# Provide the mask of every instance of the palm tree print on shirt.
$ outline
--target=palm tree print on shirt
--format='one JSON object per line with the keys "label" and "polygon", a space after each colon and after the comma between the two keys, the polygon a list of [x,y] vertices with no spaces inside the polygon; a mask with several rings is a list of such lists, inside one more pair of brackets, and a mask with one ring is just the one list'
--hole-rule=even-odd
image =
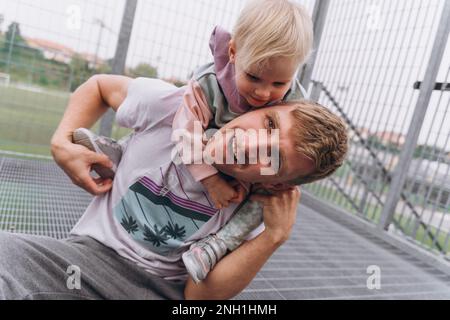
{"label": "palm tree print on shirt", "polygon": [[121,224],[124,228],[129,234],[133,234],[139,230],[138,226],[137,221],[130,217],[123,217],[121,221]]}
{"label": "palm tree print on shirt", "polygon": [[139,228],[136,220],[135,220],[130,216],[128,214],[122,199],[121,203],[123,207],[123,209],[125,213],[125,217],[122,217],[121,224],[126,231],[130,234],[133,234],[139,230]]}
{"label": "palm tree print on shirt", "polygon": [[[151,242],[154,246],[158,247],[162,244],[167,245],[167,242],[170,238],[183,240],[185,233],[185,227],[180,227],[176,222],[174,226],[171,216],[167,210],[167,209],[164,205],[163,207],[170,220],[167,225],[159,229],[155,223],[153,228],[151,228],[145,224],[143,233],[144,235],[144,240]],[[144,217],[150,226],[150,222],[147,218],[144,210],[141,204],[136,192],[134,193],[142,213]]]}
{"label": "palm tree print on shirt", "polygon": [[144,233],[143,231],[144,236],[144,240],[151,242],[155,247],[160,247],[161,245],[162,244],[167,245],[167,240],[169,240],[169,236],[165,233],[164,227],[160,230],[156,224],[154,225],[153,230],[145,224],[144,225]]}
{"label": "palm tree print on shirt", "polygon": [[[192,200],[185,190],[177,171],[173,165],[171,172],[164,174],[162,168],[159,168],[162,180],[158,184],[148,176],[144,176],[132,185],[114,210],[117,221],[122,228],[135,240],[147,248],[160,254],[165,255],[182,245],[186,239],[193,234],[217,212],[211,205]],[[181,195],[175,194],[178,190],[182,191]]]}
{"label": "palm tree print on shirt", "polygon": [[177,223],[173,224],[172,221],[169,221],[167,225],[165,226],[163,230],[165,231],[167,235],[174,239],[178,239],[183,240],[186,234],[185,228],[184,226],[180,227]]}

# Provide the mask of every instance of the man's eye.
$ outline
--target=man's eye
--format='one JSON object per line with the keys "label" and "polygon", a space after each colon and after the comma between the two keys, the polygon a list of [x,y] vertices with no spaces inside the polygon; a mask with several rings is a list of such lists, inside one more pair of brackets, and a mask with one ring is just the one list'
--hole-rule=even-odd
{"label": "man's eye", "polygon": [[269,130],[276,129],[276,126],[274,120],[269,117],[267,118],[268,120],[267,119],[268,124],[268,128],[271,129]]}

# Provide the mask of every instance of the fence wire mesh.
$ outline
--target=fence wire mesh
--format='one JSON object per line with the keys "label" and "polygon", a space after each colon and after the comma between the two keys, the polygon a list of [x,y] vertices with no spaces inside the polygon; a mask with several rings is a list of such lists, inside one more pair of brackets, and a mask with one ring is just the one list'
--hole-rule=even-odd
{"label": "fence wire mesh", "polygon": [[[420,84],[424,77],[445,0],[402,0],[393,2],[386,0],[331,0],[326,17],[324,29],[312,77],[320,91],[319,101],[347,118],[352,133],[350,155],[344,166],[330,179],[304,187],[309,191],[374,223],[379,223],[394,170],[403,164],[398,162],[418,99]],[[49,0],[0,0],[0,152],[49,156],[49,141],[64,111],[71,92],[94,73],[111,73],[114,54],[118,41],[125,0],[106,1],[64,0],[56,2]],[[186,83],[195,68],[211,60],[208,44],[209,37],[216,24],[230,30],[246,1],[178,0],[165,1],[147,0],[139,1],[134,20],[125,73],[130,76],[158,77],[180,86]],[[448,254],[450,250],[450,199],[450,147],[449,90],[450,49],[448,45],[437,81],[442,84],[432,95],[411,166],[403,169],[408,171],[406,183],[396,209],[393,222],[394,228],[424,246]],[[41,191],[64,192],[64,183],[70,183],[59,176],[48,184],[55,183],[54,189],[34,188],[32,181],[27,189],[21,166],[30,167],[28,174],[35,170],[45,170],[45,162],[37,161],[35,166],[24,160],[2,159],[4,164],[0,172],[2,229],[22,228],[17,221],[30,225],[27,218],[13,218],[13,208],[28,208],[36,198],[46,199]],[[86,204],[72,207],[70,201],[59,202],[55,200],[42,205],[37,201],[36,207],[58,208],[62,214],[68,207],[74,215]],[[316,0],[300,1],[312,14]],[[113,136],[118,139],[128,131],[114,126]],[[40,229],[29,229],[36,233],[44,232],[45,218]]]}
{"label": "fence wire mesh", "polygon": [[121,0],[113,1],[104,1],[64,0],[55,2],[51,0],[22,0],[16,1],[0,0],[0,73],[4,75],[0,84],[0,150],[5,150],[30,154],[49,155],[49,141],[65,109],[70,93],[93,74],[108,72],[112,69],[109,63],[116,44],[120,26],[121,15],[125,2]]}
{"label": "fence wire mesh", "polygon": [[[445,1],[346,1],[331,1],[312,79],[324,85],[320,100],[348,118],[352,136],[350,153],[348,161],[335,177],[308,187],[314,193],[337,204],[366,219],[378,224],[394,170],[403,164],[398,163],[399,155],[403,148],[418,96],[418,84],[424,77],[443,7]],[[411,166],[407,169],[407,180],[395,213],[393,223],[395,228],[426,247],[436,249],[444,254],[449,252],[448,240],[450,228],[449,221],[449,170],[450,164],[448,138],[450,134],[450,123],[448,113],[448,92],[441,90],[434,93],[428,107]],[[448,83],[449,56],[447,52],[440,68],[440,82]]]}
{"label": "fence wire mesh", "polygon": [[65,238],[71,229],[78,220],[90,201],[92,197],[80,189],[74,189],[69,178],[51,162],[43,160],[31,160],[0,157],[0,229],[12,232],[51,236],[57,238]]}

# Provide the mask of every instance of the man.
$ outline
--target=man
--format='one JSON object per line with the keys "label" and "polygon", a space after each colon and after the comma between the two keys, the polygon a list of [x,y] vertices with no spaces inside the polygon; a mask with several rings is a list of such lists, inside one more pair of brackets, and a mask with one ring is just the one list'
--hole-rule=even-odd
{"label": "man", "polygon": [[[100,75],[91,78],[72,95],[66,112],[52,140],[52,152],[56,161],[76,184],[97,196],[73,230],[70,240],[60,240],[38,237],[0,234],[0,241],[10,246],[0,246],[0,261],[0,275],[3,280],[0,290],[0,297],[8,299],[39,298],[140,299],[227,299],[234,296],[247,286],[275,250],[287,240],[294,224],[300,194],[297,188],[276,192],[271,196],[256,195],[252,198],[264,204],[264,230],[259,230],[237,249],[220,261],[200,285],[187,278],[180,258],[191,243],[219,230],[229,219],[239,204],[233,204],[229,208],[218,211],[211,205],[201,185],[194,181],[182,165],[175,165],[170,158],[174,145],[170,139],[172,120],[184,91],[159,80],[141,79],[133,80],[125,77]],[[128,143],[114,180],[90,178],[89,172],[93,163],[112,167],[108,159],[71,142],[72,131],[80,127],[91,127],[110,106],[116,111],[118,124],[135,129]],[[274,106],[269,109],[285,124],[280,130],[280,151],[283,163],[277,176],[259,178],[261,164],[245,166],[221,164],[218,168],[229,175],[242,180],[278,185],[313,174],[316,169],[313,162],[292,151],[296,148],[290,138],[293,122],[290,116],[293,106]],[[258,109],[259,114],[247,114],[230,123],[230,128],[236,125],[243,129],[248,122],[255,128],[264,128],[266,112]],[[82,272],[80,291],[74,292],[65,283],[67,269],[74,265]]]}

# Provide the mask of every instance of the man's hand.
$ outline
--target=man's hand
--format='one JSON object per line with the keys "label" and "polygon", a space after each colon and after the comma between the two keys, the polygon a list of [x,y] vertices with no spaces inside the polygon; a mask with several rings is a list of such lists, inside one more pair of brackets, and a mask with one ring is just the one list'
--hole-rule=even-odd
{"label": "man's hand", "polygon": [[190,277],[186,283],[185,294],[185,299],[219,299],[223,300],[232,298],[244,289],[248,285],[274,252],[288,239],[292,228],[295,222],[297,208],[300,197],[300,190],[296,187],[289,190],[279,191],[270,196],[260,195],[252,195],[252,200],[261,202],[264,206],[264,220],[266,228],[262,233],[255,238],[249,241],[245,241],[241,246],[227,255],[215,266],[206,279],[196,285]]}
{"label": "man's hand", "polygon": [[292,228],[295,223],[297,214],[296,213],[300,198],[300,189],[297,187],[293,187],[289,189],[281,191],[277,191],[272,195],[264,195],[256,194],[251,196],[250,199],[262,203],[264,207],[263,211],[265,228],[265,232],[269,234],[275,242],[284,243],[289,238]]}
{"label": "man's hand", "polygon": [[52,142],[52,154],[57,164],[62,168],[72,181],[76,185],[80,187],[93,195],[100,195],[109,191],[112,187],[112,180],[99,178],[95,179],[90,176],[91,166],[94,164],[99,164],[106,167],[111,168],[112,164],[107,156],[95,153],[82,146],[74,144],[68,141],[58,143]]}
{"label": "man's hand", "polygon": [[127,96],[129,85],[132,79],[124,76],[108,75],[94,75],[89,80],[84,83],[71,95],[65,114],[51,140],[51,148],[52,154],[56,162],[66,173],[74,183],[94,195],[99,195],[108,192],[112,186],[112,181],[108,179],[93,179],[90,175],[91,168],[93,164],[98,164],[110,168],[112,165],[106,155],[100,155],[90,151],[86,148],[72,143],[72,134],[75,129],[80,128],[91,128],[102,115],[111,107],[116,112]]}

